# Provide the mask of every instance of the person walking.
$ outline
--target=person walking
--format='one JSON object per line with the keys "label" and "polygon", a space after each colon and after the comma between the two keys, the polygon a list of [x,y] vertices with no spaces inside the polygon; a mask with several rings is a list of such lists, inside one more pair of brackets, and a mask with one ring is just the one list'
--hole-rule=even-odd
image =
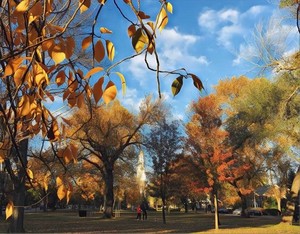
{"label": "person walking", "polygon": [[141,216],[142,210],[140,206],[141,205],[138,205],[137,210],[137,218],[135,219],[140,220],[141,220]]}
{"label": "person walking", "polygon": [[145,201],[141,203],[143,204],[140,205],[142,212],[142,218],[143,220],[147,220],[147,210],[148,206],[146,202]]}

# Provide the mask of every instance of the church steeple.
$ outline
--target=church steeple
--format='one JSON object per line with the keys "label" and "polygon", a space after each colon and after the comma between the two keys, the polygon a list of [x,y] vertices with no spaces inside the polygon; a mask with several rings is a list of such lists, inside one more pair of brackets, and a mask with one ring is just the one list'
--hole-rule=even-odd
{"label": "church steeple", "polygon": [[143,195],[144,195],[145,186],[146,180],[145,168],[144,157],[143,151],[140,151],[138,158],[137,171],[137,181],[139,186],[140,194]]}

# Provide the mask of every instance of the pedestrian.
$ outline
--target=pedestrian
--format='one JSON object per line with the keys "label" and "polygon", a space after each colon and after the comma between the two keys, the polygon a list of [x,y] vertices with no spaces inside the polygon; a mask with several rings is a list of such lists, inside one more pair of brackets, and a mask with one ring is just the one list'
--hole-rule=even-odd
{"label": "pedestrian", "polygon": [[142,211],[140,205],[138,205],[137,210],[137,218],[135,219],[140,220],[141,220],[141,215]]}
{"label": "pedestrian", "polygon": [[147,212],[148,206],[146,202],[142,202],[142,204],[140,205],[142,212],[142,218],[143,220],[147,220]]}

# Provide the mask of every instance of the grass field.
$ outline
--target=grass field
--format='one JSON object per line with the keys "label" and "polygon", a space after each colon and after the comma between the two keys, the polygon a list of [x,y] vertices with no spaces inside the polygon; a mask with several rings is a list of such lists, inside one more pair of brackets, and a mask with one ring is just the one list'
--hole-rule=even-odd
{"label": "grass field", "polygon": [[[220,215],[221,226],[218,230],[214,230],[214,218],[213,214],[197,213],[188,213],[176,212],[167,214],[167,223],[163,225],[161,212],[148,212],[148,220],[142,221],[135,220],[135,212],[121,212],[120,216],[110,220],[102,219],[101,213],[88,213],[87,217],[79,217],[78,212],[70,211],[57,211],[44,213],[38,212],[34,213],[26,213],[25,220],[25,231],[31,233],[119,233],[205,233],[252,234],[277,234],[281,233],[288,234],[300,234],[300,226],[280,222],[281,218],[279,217],[266,216],[246,218],[230,215]],[[6,232],[8,223],[1,216],[0,225],[0,233]]]}

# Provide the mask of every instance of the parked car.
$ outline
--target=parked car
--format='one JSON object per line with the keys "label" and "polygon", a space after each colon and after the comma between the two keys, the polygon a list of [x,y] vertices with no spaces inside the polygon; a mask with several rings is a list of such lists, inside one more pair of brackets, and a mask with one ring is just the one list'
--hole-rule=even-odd
{"label": "parked car", "polygon": [[265,209],[265,213],[268,215],[275,216],[280,216],[281,215],[281,211],[277,209]]}
{"label": "parked car", "polygon": [[219,208],[218,211],[218,213],[223,214],[229,214],[230,213],[228,209],[226,208]]}
{"label": "parked car", "polygon": [[233,214],[236,215],[240,216],[242,211],[242,208],[238,208],[234,210],[233,209]]}
{"label": "parked car", "polygon": [[258,216],[267,215],[267,214],[263,208],[259,207],[253,208],[255,207],[251,207],[246,209],[246,214],[249,216]]}

